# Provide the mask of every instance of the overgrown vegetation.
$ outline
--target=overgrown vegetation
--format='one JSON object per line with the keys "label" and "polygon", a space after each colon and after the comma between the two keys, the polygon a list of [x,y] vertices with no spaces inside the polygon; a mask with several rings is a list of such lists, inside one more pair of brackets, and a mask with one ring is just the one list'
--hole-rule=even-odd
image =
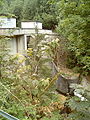
{"label": "overgrown vegetation", "polygon": [[[59,113],[60,108],[62,105],[59,96],[55,91],[55,87],[52,86],[49,88],[50,85],[53,80],[50,76],[51,73],[46,63],[48,62],[48,58],[45,57],[46,53],[46,49],[42,49],[40,48],[44,47],[45,42],[44,44],[42,40],[43,37],[39,35],[35,37],[33,45],[34,45],[33,48],[29,48],[27,51],[27,55],[26,57],[17,53],[16,55],[12,55],[8,54],[6,43],[7,38],[1,38],[0,41],[0,45],[2,46],[0,49],[0,59],[1,67],[0,92],[0,109],[2,109],[15,116],[23,120],[41,120],[50,119],[52,120],[61,118],[61,116]],[[0,118],[3,120],[4,120],[4,118]],[[22,65],[26,63],[26,65]],[[53,78],[56,79],[56,78],[57,77]]]}
{"label": "overgrown vegetation", "polygon": [[70,53],[68,61],[69,61],[69,65],[72,69],[73,68],[82,73],[83,72],[87,74],[90,72],[90,8],[90,1],[88,0],[75,0],[77,1],[70,0],[64,1],[66,0],[61,0],[58,4],[58,16],[59,14],[58,21],[59,21],[58,26],[57,28],[59,33],[66,37],[67,40],[68,38],[68,50]]}
{"label": "overgrown vegetation", "polygon": [[85,88],[81,85],[73,85],[73,88],[77,90],[74,91],[83,97],[81,98],[80,98],[76,96],[73,97],[68,100],[67,103],[68,105],[71,109],[72,110],[68,117],[68,120],[89,120],[90,118],[90,85],[89,85],[86,87]]}
{"label": "overgrown vegetation", "polygon": [[[60,99],[59,94],[56,93],[54,84],[52,84],[57,78],[57,74],[53,79],[51,76],[51,68],[47,64],[53,60],[57,67],[59,66],[58,60],[59,62],[59,57],[57,57],[61,51],[62,44],[59,45],[59,39],[55,39],[51,41],[43,40],[43,36],[38,35],[31,39],[34,42],[31,42],[27,51],[24,52],[28,54],[24,56],[17,53],[16,55],[12,55],[8,54],[9,49],[7,41],[11,39],[4,37],[0,37],[0,108],[13,115],[23,120],[90,120],[90,92],[89,87],[77,86],[73,86],[76,91],[84,97],[83,101],[78,97],[74,96],[74,97],[69,96],[69,97],[65,104],[66,106],[70,107],[70,113],[62,111],[66,114],[61,114],[62,102]],[[66,47],[64,51],[68,53],[66,57],[68,58],[67,65],[69,68],[73,69],[81,74],[88,75],[90,74],[90,8],[90,0],[51,0],[0,0],[0,13],[6,13],[15,14],[17,17],[18,23],[17,23],[19,27],[21,20],[38,20],[42,22],[45,28],[49,29],[53,29],[57,28],[57,32],[64,37],[65,41],[65,47]],[[4,118],[0,118],[0,119],[4,120]]]}

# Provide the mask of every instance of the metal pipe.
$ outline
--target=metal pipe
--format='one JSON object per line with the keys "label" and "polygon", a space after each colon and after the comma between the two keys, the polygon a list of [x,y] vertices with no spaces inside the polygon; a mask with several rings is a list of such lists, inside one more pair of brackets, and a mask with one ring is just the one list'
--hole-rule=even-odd
{"label": "metal pipe", "polygon": [[9,120],[19,120],[19,119],[5,112],[1,110],[0,111],[0,115],[8,119]]}

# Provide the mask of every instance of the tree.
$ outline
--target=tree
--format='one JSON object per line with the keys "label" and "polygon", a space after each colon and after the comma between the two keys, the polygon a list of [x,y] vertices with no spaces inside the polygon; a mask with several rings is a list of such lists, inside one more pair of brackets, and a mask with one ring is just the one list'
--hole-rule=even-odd
{"label": "tree", "polygon": [[0,13],[8,13],[8,7],[9,9],[8,2],[5,0],[1,0],[0,3]]}
{"label": "tree", "polygon": [[90,40],[89,35],[90,37],[90,15],[90,1],[88,0],[75,0],[77,1],[69,0],[60,0],[62,1],[58,3],[58,16],[59,14],[58,21],[59,21],[57,29],[60,34],[61,34],[68,39],[68,49],[70,53],[69,61],[73,68],[75,68],[79,69],[79,71],[88,73],[90,70]]}
{"label": "tree", "polygon": [[55,7],[58,0],[43,0],[45,1],[41,0],[9,0],[11,1],[7,0],[4,0],[2,6],[1,5],[1,10],[0,12],[2,13],[6,13],[15,14],[16,17],[17,15],[17,24],[20,28],[20,22],[23,20],[29,21],[30,20],[35,21],[39,21],[43,23],[43,28],[50,29],[55,29],[56,25],[57,25],[56,12],[56,7]]}
{"label": "tree", "polygon": [[30,0],[25,0],[24,3],[23,9],[22,13],[24,21],[25,20],[33,20],[34,16],[36,15],[38,7],[37,9],[37,0],[32,0],[34,1]]}
{"label": "tree", "polygon": [[43,0],[45,1],[41,0],[35,0],[31,1],[29,0],[25,0],[24,3],[22,15],[23,15],[23,19],[26,20],[32,20],[41,21],[43,23],[43,27],[47,29],[55,29],[55,25],[57,25],[56,15],[55,10],[55,2],[52,2],[52,0]]}
{"label": "tree", "polygon": [[23,0],[14,0],[16,1],[11,1],[9,8],[9,13],[14,14],[17,18],[17,26],[20,26],[21,18],[22,18],[22,14],[20,13],[22,13],[23,5]]}

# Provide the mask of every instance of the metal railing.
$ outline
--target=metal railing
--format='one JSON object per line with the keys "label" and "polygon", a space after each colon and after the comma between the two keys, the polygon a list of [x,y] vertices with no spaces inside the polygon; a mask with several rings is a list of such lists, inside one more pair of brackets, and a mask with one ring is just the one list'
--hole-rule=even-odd
{"label": "metal railing", "polygon": [[8,119],[9,120],[19,120],[19,119],[5,112],[1,110],[0,111],[0,115],[3,116],[3,117]]}

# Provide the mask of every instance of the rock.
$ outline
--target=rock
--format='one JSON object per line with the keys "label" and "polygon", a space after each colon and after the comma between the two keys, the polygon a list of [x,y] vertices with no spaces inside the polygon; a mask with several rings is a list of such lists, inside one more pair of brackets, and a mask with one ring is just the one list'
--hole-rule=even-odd
{"label": "rock", "polygon": [[80,83],[80,74],[76,74],[72,72],[73,71],[66,68],[62,69],[64,70],[59,69],[53,61],[52,61],[51,65],[52,63],[52,77],[56,75],[54,74],[57,74],[59,72],[62,74],[59,76],[57,81],[56,82],[56,90],[60,93],[64,95],[66,95],[71,94],[69,95],[74,95],[73,91],[75,90],[71,88],[70,89],[71,84],[75,84],[73,83],[78,84]]}
{"label": "rock", "polygon": [[60,75],[58,78],[58,80],[56,82],[56,89],[61,92],[65,94],[68,93],[69,84],[68,83],[65,78]]}
{"label": "rock", "polygon": [[88,75],[86,76],[82,76],[82,78],[81,85],[82,85],[84,89],[86,89],[90,91],[90,76]]}
{"label": "rock", "polygon": [[80,79],[79,76],[77,77],[72,76],[71,78],[67,78],[62,75],[61,74],[58,78],[58,80],[56,82],[56,87],[57,91],[65,95],[65,94],[68,95],[68,94],[73,95],[73,93],[74,89],[70,88],[71,84],[75,84],[73,83],[78,84],[80,83]]}

